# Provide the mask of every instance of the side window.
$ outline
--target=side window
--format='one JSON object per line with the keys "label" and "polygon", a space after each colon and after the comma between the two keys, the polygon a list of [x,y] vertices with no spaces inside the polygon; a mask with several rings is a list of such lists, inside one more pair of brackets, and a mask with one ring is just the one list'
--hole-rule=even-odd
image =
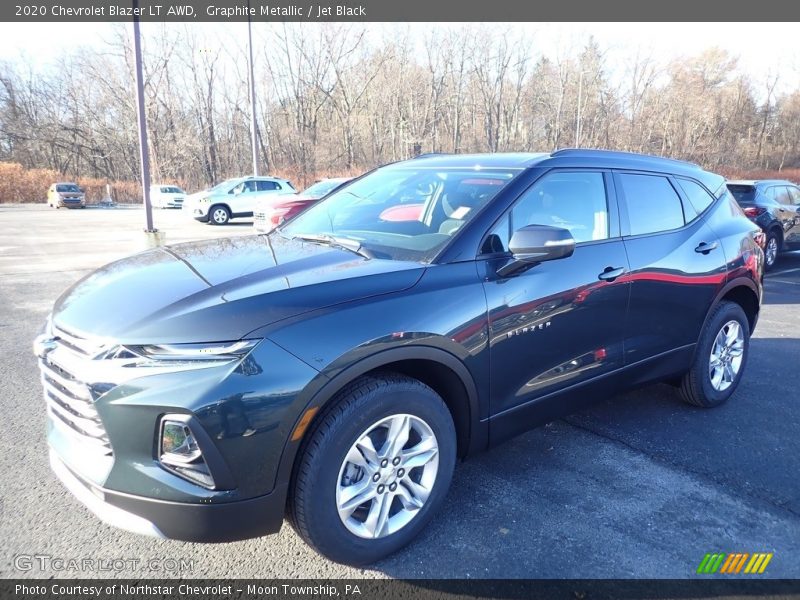
{"label": "side window", "polygon": [[527,225],[548,225],[569,230],[577,243],[607,239],[609,234],[609,215],[603,174],[599,172],[554,172],[546,175],[533,184],[520,198],[489,234],[481,251],[487,253],[507,251],[513,232]]}
{"label": "side window", "polygon": [[774,187],[770,187],[765,190],[764,195],[769,199],[773,201],[777,201],[778,199],[778,194],[779,190],[778,187],[772,186]]}
{"label": "side window", "polygon": [[667,231],[684,226],[684,218],[681,200],[679,196],[668,179],[662,176],[634,174],[620,174],[619,178],[624,195],[627,208],[630,227],[630,235],[637,235]]}
{"label": "side window", "polygon": [[791,200],[791,204],[796,206],[800,206],[800,189],[793,187],[787,187]]}
{"label": "side window", "polygon": [[684,179],[677,179],[679,184],[688,198],[692,207],[697,214],[702,213],[714,201],[714,197],[710,194],[699,184],[693,181]]}
{"label": "side window", "polygon": [[261,180],[257,181],[257,187],[258,191],[272,191],[281,189],[279,185],[273,181]]}
{"label": "side window", "polygon": [[785,186],[779,186],[776,188],[776,201],[783,205],[791,205],[792,203],[791,197],[789,192],[789,188]]}

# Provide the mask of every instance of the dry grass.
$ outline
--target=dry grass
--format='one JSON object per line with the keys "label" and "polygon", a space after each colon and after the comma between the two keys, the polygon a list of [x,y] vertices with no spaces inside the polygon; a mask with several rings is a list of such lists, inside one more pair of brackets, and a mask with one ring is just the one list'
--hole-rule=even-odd
{"label": "dry grass", "polygon": [[[18,163],[0,162],[0,203],[47,203],[47,191],[52,182],[71,181],[76,183],[86,191],[86,200],[88,204],[99,203],[107,197],[106,184],[110,182],[112,199],[118,203],[134,204],[142,202],[141,184],[137,181],[109,181],[102,179],[80,177],[71,179],[55,170],[45,169],[26,169]],[[296,169],[286,168],[273,170],[270,175],[287,179],[299,189],[303,189],[318,179],[329,177],[355,176],[361,173],[353,169],[349,172],[339,171],[327,171],[316,173],[302,173]],[[189,191],[197,191],[197,186],[187,186],[180,181],[176,183]]]}
{"label": "dry grass", "polygon": [[[71,181],[57,171],[48,169],[26,169],[17,163],[0,162],[0,203],[45,203],[47,199],[47,190],[52,183],[63,181]],[[141,203],[141,189],[138,183],[125,181],[123,182],[112,182],[112,197],[115,202],[122,203]],[[73,181],[85,190],[87,203],[98,203],[106,197],[106,180],[80,177]]]}
{"label": "dry grass", "polygon": [[787,168],[780,170],[753,170],[731,169],[718,169],[717,171],[729,179],[740,179],[751,180],[768,179],[782,179],[791,181],[795,183],[800,183],[800,168]]}

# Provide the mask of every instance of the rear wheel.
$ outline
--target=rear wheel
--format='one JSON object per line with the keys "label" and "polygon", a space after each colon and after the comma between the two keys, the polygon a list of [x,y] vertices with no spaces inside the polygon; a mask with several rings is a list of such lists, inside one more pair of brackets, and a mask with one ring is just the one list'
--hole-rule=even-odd
{"label": "rear wheel", "polygon": [[407,544],[423,530],[445,498],[452,476],[456,455],[456,435],[452,418],[444,402],[431,388],[416,380],[400,375],[387,374],[362,378],[344,389],[335,405],[309,435],[294,481],[289,514],[290,520],[303,539],[322,554],[335,561],[358,565],[371,563],[392,553]]}
{"label": "rear wheel", "polygon": [[735,303],[726,301],[719,304],[709,318],[699,340],[692,366],[682,379],[680,390],[683,399],[693,405],[708,408],[717,406],[725,402],[734,392],[738,386],[745,368],[749,349],[750,332],[749,323],[741,306]]}
{"label": "rear wheel", "polygon": [[209,216],[208,223],[215,225],[224,225],[228,223],[231,217],[229,209],[222,205],[214,205],[209,211]]}
{"label": "rear wheel", "polygon": [[781,250],[782,242],[780,235],[776,230],[771,230],[767,235],[765,247],[765,267],[768,271],[773,267]]}

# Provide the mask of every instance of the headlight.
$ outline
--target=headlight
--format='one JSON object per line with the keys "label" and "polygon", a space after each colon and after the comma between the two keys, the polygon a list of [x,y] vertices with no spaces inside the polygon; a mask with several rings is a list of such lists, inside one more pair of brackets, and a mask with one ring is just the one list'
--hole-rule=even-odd
{"label": "headlight", "polygon": [[216,366],[238,360],[244,357],[258,344],[260,340],[241,340],[232,342],[220,342],[196,344],[123,345],[114,346],[97,358],[104,360],[113,360],[124,361],[124,367],[173,367],[190,369]]}

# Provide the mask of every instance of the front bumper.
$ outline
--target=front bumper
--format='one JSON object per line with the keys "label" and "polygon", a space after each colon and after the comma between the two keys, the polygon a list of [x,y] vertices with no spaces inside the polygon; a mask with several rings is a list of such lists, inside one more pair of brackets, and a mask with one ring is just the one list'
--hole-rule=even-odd
{"label": "front bumper", "polygon": [[[67,488],[105,522],[141,534],[195,542],[224,542],[261,536],[279,531],[283,519],[288,486],[288,475],[278,475],[286,440],[306,402],[298,393],[318,372],[268,340],[263,340],[246,356],[236,361],[201,369],[155,373],[141,366],[139,376],[114,384],[101,384],[96,381],[117,381],[113,370],[104,370],[91,356],[92,341],[54,328],[34,344],[40,364],[48,414],[48,439],[52,469]],[[211,490],[167,468],[157,459],[160,425],[164,415],[183,416],[202,450],[203,457],[216,486]]]}
{"label": "front bumper", "polygon": [[51,470],[75,497],[105,523],[129,531],[154,537],[174,539],[183,541],[212,543],[229,542],[276,533],[282,526],[287,489],[286,485],[277,486],[270,494],[246,500],[214,504],[200,504],[173,502],[121,493],[99,487],[81,478],[68,468],[51,448],[50,453]]}
{"label": "front bumper", "polygon": [[72,208],[81,208],[85,207],[85,200],[66,200],[62,199],[62,200],[57,201],[57,206],[61,207]]}

